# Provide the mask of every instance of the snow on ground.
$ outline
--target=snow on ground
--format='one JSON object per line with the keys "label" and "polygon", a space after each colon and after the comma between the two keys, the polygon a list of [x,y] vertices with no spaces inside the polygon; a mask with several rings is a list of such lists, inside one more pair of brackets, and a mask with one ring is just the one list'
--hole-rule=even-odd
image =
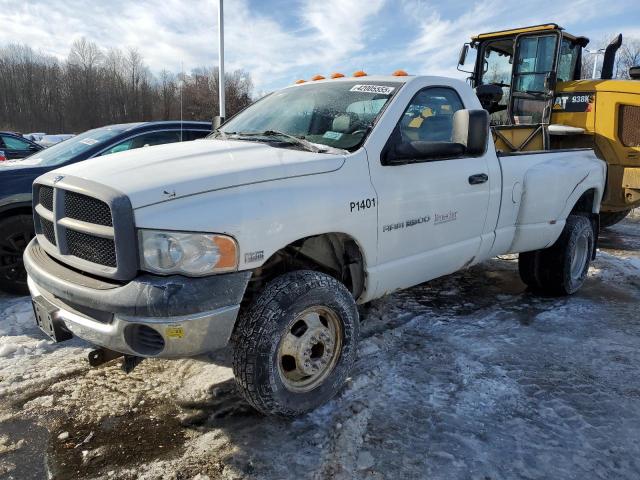
{"label": "snow on ground", "polygon": [[53,346],[36,329],[27,299],[0,295],[0,478],[123,478],[127,479],[256,478],[366,479],[399,478],[458,479],[638,478],[640,474],[640,379],[637,374],[640,363],[640,216],[631,218],[606,233],[584,289],[571,298],[543,298],[529,293],[518,278],[516,258],[511,255],[381,299],[361,309],[362,339],[354,372],[341,393],[326,405],[298,419],[265,418],[255,413],[236,393],[229,366],[229,352],[223,351],[208,358],[176,361],[147,360],[127,376],[116,363],[90,370],[86,362],[87,346],[76,340]]}

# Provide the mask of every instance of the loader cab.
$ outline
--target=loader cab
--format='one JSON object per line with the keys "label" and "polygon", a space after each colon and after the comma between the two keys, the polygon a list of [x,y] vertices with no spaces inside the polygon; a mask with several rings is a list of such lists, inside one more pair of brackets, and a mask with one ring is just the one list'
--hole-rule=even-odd
{"label": "loader cab", "polygon": [[469,47],[476,52],[475,64],[471,73],[470,80],[484,108],[490,112],[497,148],[506,150],[545,149],[549,146],[545,126],[549,124],[553,107],[556,83],[580,79],[582,49],[588,42],[587,38],[570,35],[555,23],[530,27],[482,34],[472,38],[471,42],[464,47],[460,59],[463,65]]}

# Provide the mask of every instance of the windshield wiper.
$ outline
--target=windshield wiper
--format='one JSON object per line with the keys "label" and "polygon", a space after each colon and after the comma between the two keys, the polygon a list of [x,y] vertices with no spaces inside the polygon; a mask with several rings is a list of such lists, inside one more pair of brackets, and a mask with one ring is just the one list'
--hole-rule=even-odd
{"label": "windshield wiper", "polygon": [[307,150],[312,152],[317,153],[321,152],[325,150],[318,147],[312,143],[304,139],[287,133],[274,130],[267,130],[259,132],[239,132],[234,134],[242,137],[281,137],[286,139],[291,143],[296,144],[303,147]]}

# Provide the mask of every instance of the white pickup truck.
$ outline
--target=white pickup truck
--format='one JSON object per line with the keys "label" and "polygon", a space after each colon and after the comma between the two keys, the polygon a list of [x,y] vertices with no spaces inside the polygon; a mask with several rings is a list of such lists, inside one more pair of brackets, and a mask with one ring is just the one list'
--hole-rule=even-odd
{"label": "white pickup truck", "polygon": [[37,322],[56,341],[75,335],[100,347],[104,360],[119,354],[134,357],[186,357],[205,353],[232,344],[233,368],[240,391],[255,408],[267,414],[294,415],[314,408],[338,392],[353,365],[359,333],[358,305],[496,256],[517,251],[522,280],[533,289],[553,294],[572,294],[583,284],[595,247],[607,167],[590,149],[498,155],[492,141],[488,116],[470,86],[454,79],[423,76],[373,76],[309,82],[273,92],[234,117],[208,139],[121,153],[65,167],[37,178],[34,187],[35,237],[24,256]]}

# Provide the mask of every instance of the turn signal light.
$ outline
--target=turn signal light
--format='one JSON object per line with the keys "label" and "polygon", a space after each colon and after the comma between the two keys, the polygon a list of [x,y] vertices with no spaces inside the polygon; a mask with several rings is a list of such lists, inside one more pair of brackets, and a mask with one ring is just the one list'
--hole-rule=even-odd
{"label": "turn signal light", "polygon": [[311,78],[312,81],[324,80],[325,78],[324,76],[320,75],[316,75]]}
{"label": "turn signal light", "polygon": [[337,72],[335,72],[331,74],[331,78],[334,79],[341,78],[345,77],[345,75],[341,73]]}
{"label": "turn signal light", "polygon": [[353,76],[356,77],[362,77],[367,76],[367,73],[361,70],[357,70],[359,71],[354,72]]}
{"label": "turn signal light", "polygon": [[401,69],[394,71],[392,75],[393,76],[408,76],[408,73],[405,71]]}

